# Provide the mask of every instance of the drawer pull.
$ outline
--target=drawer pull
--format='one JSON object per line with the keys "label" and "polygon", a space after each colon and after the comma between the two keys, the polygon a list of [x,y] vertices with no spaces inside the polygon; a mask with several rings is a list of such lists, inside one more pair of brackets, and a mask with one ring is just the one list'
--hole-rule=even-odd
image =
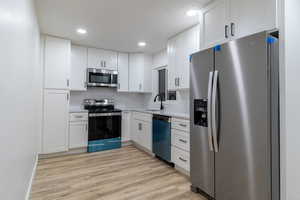
{"label": "drawer pull", "polygon": [[75,118],[83,118],[83,116],[75,116]]}
{"label": "drawer pull", "polygon": [[185,124],[178,124],[183,127],[187,127],[187,125]]}
{"label": "drawer pull", "polygon": [[182,158],[183,157],[179,157],[180,160],[184,162],[187,162],[187,160]]}
{"label": "drawer pull", "polygon": [[187,141],[182,139],[179,139],[179,141],[183,143],[187,143]]}

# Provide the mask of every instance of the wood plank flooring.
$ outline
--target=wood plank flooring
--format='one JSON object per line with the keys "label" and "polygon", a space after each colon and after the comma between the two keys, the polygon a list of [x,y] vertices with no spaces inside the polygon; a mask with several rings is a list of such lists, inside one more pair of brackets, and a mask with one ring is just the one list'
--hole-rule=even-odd
{"label": "wood plank flooring", "polygon": [[31,200],[204,200],[206,199],[197,194],[190,192],[190,183],[186,177],[180,174],[175,170],[167,165],[132,146],[128,146],[120,149],[89,154],[83,154],[44,159],[39,160],[38,166],[31,194]]}

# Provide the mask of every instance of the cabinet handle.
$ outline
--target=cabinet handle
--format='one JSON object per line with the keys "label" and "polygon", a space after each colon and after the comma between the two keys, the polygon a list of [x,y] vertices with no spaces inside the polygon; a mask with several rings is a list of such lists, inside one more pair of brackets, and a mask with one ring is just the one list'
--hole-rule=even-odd
{"label": "cabinet handle", "polygon": [[178,87],[180,87],[180,78],[178,76]]}
{"label": "cabinet handle", "polygon": [[141,132],[142,128],[142,124],[140,122],[138,125],[138,130],[140,130]]}
{"label": "cabinet handle", "polygon": [[227,25],[225,25],[225,38],[226,38],[230,37],[228,35],[228,30],[229,26]]}
{"label": "cabinet handle", "polygon": [[88,132],[88,124],[86,124],[85,127],[86,132]]}
{"label": "cabinet handle", "polygon": [[231,23],[230,27],[231,25],[231,36],[235,36],[235,23]]}
{"label": "cabinet handle", "polygon": [[67,79],[67,87],[69,87],[69,79]]}
{"label": "cabinet handle", "polygon": [[183,143],[187,143],[187,141],[182,139],[179,139],[179,141]]}
{"label": "cabinet handle", "polygon": [[118,83],[118,89],[120,89],[120,83]]}
{"label": "cabinet handle", "polygon": [[185,124],[178,124],[183,127],[187,127],[187,125]]}
{"label": "cabinet handle", "polygon": [[106,61],[104,61],[104,67],[106,67]]}
{"label": "cabinet handle", "polygon": [[69,101],[69,92],[67,95],[67,101]]}
{"label": "cabinet handle", "polygon": [[187,162],[187,160],[182,158],[183,157],[179,157],[180,160],[184,162]]}
{"label": "cabinet handle", "polygon": [[75,116],[75,118],[83,118],[83,116]]}

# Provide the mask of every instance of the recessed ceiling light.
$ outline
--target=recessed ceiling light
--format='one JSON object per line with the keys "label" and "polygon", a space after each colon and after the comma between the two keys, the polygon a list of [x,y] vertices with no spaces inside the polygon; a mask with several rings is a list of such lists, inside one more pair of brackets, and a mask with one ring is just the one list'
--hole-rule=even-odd
{"label": "recessed ceiling light", "polygon": [[190,9],[192,10],[188,10],[186,13],[187,16],[192,17],[199,15],[200,11],[201,10],[195,9]]}
{"label": "recessed ceiling light", "polygon": [[88,32],[84,29],[80,28],[78,30],[77,28],[77,33],[83,35],[87,33]]}
{"label": "recessed ceiling light", "polygon": [[139,41],[138,46],[143,47],[145,47],[147,45],[146,42],[140,42]]}

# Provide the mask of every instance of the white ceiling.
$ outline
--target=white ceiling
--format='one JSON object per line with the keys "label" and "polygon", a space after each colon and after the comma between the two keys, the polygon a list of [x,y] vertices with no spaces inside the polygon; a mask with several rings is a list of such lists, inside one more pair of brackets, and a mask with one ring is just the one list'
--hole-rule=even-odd
{"label": "white ceiling", "polygon": [[[200,8],[211,0],[36,0],[36,5],[41,31],[47,34],[63,37],[71,39],[73,43],[95,47],[115,50],[127,52],[154,52],[162,49],[166,47],[167,39],[172,36],[197,23],[197,17],[188,17],[185,15],[186,11],[192,8]],[[84,36],[79,36],[75,30],[80,27],[87,29],[88,34]],[[146,41],[148,45],[143,48],[137,46],[137,41]]]}

